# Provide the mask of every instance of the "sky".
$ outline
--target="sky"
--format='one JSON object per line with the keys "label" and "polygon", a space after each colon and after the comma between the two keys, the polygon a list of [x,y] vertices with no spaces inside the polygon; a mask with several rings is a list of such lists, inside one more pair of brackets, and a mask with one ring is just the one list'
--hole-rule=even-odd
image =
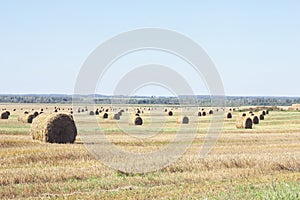
{"label": "sky", "polygon": [[[139,28],[152,27],[173,30],[189,37],[202,47],[213,61],[222,79],[226,96],[300,96],[299,86],[300,82],[300,1],[294,0],[279,1],[275,0],[260,1],[256,0],[243,1],[201,0],[180,1],[172,0],[160,1],[156,0],[150,1],[82,1],[70,0],[34,1],[0,0],[0,70],[1,77],[0,94],[73,94],[77,76],[84,62],[96,47],[112,37],[124,32]],[[115,62],[98,83],[96,93],[107,94],[113,94],[114,88],[120,79],[135,67],[147,63],[162,63],[168,65],[184,77],[189,83],[196,94],[209,94],[204,79],[194,73],[192,67],[177,57],[163,52],[144,51],[134,53]],[[170,94],[169,90],[156,86],[140,88],[135,94],[157,96]]]}

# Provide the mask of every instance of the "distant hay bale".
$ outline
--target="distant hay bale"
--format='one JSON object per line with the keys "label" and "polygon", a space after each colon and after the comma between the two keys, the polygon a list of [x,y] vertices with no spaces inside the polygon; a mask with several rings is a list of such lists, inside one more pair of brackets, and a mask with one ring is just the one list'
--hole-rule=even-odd
{"label": "distant hay bale", "polygon": [[242,117],[246,117],[247,115],[248,114],[244,113],[243,112]]}
{"label": "distant hay bale", "polygon": [[30,127],[31,134],[34,140],[38,140],[51,143],[74,143],[75,140],[77,135],[77,129],[75,125],[75,123],[72,116],[67,114],[61,113],[51,113],[53,114],[45,115],[47,114],[37,116]]}
{"label": "distant hay bale", "polygon": [[95,113],[92,111],[90,111],[89,115],[93,116]]}
{"label": "distant hay bale", "polygon": [[120,120],[120,116],[118,112],[116,115],[115,113],[113,119],[116,120]]}
{"label": "distant hay bale", "polygon": [[53,111],[56,113],[59,111],[56,109]]}
{"label": "distant hay bale", "polygon": [[254,124],[259,124],[259,118],[256,116],[252,116],[253,125]]}
{"label": "distant hay bale", "polygon": [[165,113],[166,112],[169,110],[165,109]]}
{"label": "distant hay bale", "polygon": [[138,114],[142,113],[141,112],[138,108],[137,113]]}
{"label": "distant hay bale", "polygon": [[259,118],[261,119],[259,120],[264,120],[264,115],[262,113]]}
{"label": "distant hay bale", "polygon": [[24,114],[29,114],[29,112],[27,111],[25,111]]}
{"label": "distant hay bale", "polygon": [[269,110],[266,110],[266,114],[269,114]]}
{"label": "distant hay bale", "polygon": [[198,112],[198,116],[202,116],[202,113],[200,112]]}
{"label": "distant hay bale", "polygon": [[7,112],[3,112],[1,115],[1,119],[8,119],[9,118],[9,114]]}
{"label": "distant hay bale", "polygon": [[134,121],[134,124],[137,125],[142,125],[143,123],[143,121],[141,117],[136,117]]}
{"label": "distant hay bale", "polygon": [[232,114],[230,113],[231,112],[227,113],[227,118],[230,119],[232,118]]}
{"label": "distant hay bale", "polygon": [[264,111],[262,111],[262,115],[266,115],[266,112]]}
{"label": "distant hay bale", "polygon": [[105,112],[109,112],[109,109],[106,109]]}
{"label": "distant hay bale", "polygon": [[137,112],[135,115],[136,116],[140,116]]}
{"label": "distant hay bale", "polygon": [[95,115],[99,115],[99,111],[98,109],[95,111]]}
{"label": "distant hay bale", "polygon": [[204,112],[206,111],[202,112],[202,116],[206,116],[206,112]]}
{"label": "distant hay bale", "polygon": [[214,113],[213,110],[210,110],[209,113],[211,115]]}
{"label": "distant hay bale", "polygon": [[240,117],[239,119],[238,117],[236,124],[236,128],[252,129],[253,123],[252,119],[249,117]]}
{"label": "distant hay bale", "polygon": [[173,116],[173,112],[171,111],[169,111],[168,114],[169,116]]}
{"label": "distant hay bale", "polygon": [[37,117],[33,114],[23,114],[22,116],[21,114],[18,118],[18,121],[20,121],[24,123],[32,123],[34,118]]}
{"label": "distant hay bale", "polygon": [[38,112],[34,112],[33,114],[36,118],[39,114]]}
{"label": "distant hay bale", "polygon": [[13,111],[16,111],[16,109],[13,109]]}
{"label": "distant hay bale", "polygon": [[103,119],[108,119],[108,113],[104,113],[103,115]]}
{"label": "distant hay bale", "polygon": [[184,118],[183,116],[182,123],[183,124],[188,124],[189,123],[189,119],[186,115]]}

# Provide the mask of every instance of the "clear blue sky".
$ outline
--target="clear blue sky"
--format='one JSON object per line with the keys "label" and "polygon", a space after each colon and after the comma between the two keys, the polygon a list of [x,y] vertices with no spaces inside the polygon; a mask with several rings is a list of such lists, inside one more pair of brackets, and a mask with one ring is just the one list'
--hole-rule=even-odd
{"label": "clear blue sky", "polygon": [[[300,96],[300,1],[294,0],[278,1],[274,0],[264,1],[254,0],[250,1],[216,1],[212,0],[184,1],[78,1],[71,0],[59,1],[32,1],[0,0],[0,58],[1,76],[0,93],[4,94],[11,93],[72,93],[77,75],[83,62],[92,51],[96,47],[107,39],[122,32],[144,27],[156,27],[165,28],[177,31],[190,37],[204,48],[215,63],[224,83],[226,95],[295,96]],[[112,85],[101,88],[101,83],[98,90],[109,95]],[[198,84],[196,80],[193,86],[198,93],[206,93],[205,89],[197,88]],[[151,88],[144,88],[144,94],[152,94]]]}

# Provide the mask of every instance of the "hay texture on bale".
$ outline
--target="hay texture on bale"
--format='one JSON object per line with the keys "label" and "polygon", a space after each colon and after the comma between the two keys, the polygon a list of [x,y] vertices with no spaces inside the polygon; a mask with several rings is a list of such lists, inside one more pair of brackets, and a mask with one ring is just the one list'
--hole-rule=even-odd
{"label": "hay texture on bale", "polygon": [[53,113],[48,115],[44,114],[45,115],[40,115],[34,119],[33,123],[32,123],[30,131],[32,136],[34,140],[38,140],[50,143],[74,143],[75,140],[77,135],[77,129],[75,125],[75,123],[72,116],[67,114],[61,113]]}
{"label": "hay texture on bale", "polygon": [[236,128],[252,129],[253,123],[252,119],[249,117],[240,117],[239,119],[238,117],[236,124]]}

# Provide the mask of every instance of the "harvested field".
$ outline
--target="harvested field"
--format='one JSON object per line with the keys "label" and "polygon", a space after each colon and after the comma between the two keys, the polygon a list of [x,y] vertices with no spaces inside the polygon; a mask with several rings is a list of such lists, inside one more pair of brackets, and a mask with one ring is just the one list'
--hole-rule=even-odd
{"label": "harvested field", "polygon": [[[196,137],[191,147],[179,160],[167,167],[158,171],[144,174],[127,175],[114,170],[104,165],[93,157],[87,150],[82,143],[80,135],[93,130],[90,119],[96,117],[109,140],[121,148],[134,152],[147,152],[161,149],[170,142],[181,125],[177,121],[177,115],[182,121],[183,117],[178,110],[174,113],[175,116],[168,116],[163,110],[149,111],[140,114],[143,121],[143,126],[130,125],[126,117],[134,115],[134,109],[124,112],[119,121],[109,118],[104,120],[101,115],[89,116],[86,112],[77,114],[74,121],[81,124],[78,129],[78,137],[74,144],[55,144],[43,143],[33,140],[30,134],[30,124],[20,122],[16,119],[24,112],[16,105],[9,105],[5,107],[11,111],[10,107],[16,109],[7,120],[0,120],[0,199],[17,198],[15,199],[31,198],[110,199],[125,199],[129,197],[135,199],[187,199],[191,198],[204,199],[299,199],[300,183],[300,112],[292,111],[273,111],[251,129],[236,129],[236,119],[242,115],[238,112],[232,112],[232,120],[224,115],[225,122],[223,131],[216,145],[207,157],[201,159],[198,155],[209,127],[210,121],[215,114],[198,117],[198,112],[193,113],[195,118],[189,115],[189,123],[183,126],[186,134],[190,134],[193,127],[197,127]],[[127,130],[159,130],[157,135],[149,138],[145,141],[130,137],[122,132],[117,123],[126,126]],[[38,109],[42,108],[37,105],[21,105],[25,110]],[[163,127],[158,128],[150,123],[158,123],[164,120]],[[49,110],[43,109],[46,113],[55,110],[48,104]],[[151,111],[155,116],[156,122],[151,117]],[[65,106],[59,106],[62,110]]]}

